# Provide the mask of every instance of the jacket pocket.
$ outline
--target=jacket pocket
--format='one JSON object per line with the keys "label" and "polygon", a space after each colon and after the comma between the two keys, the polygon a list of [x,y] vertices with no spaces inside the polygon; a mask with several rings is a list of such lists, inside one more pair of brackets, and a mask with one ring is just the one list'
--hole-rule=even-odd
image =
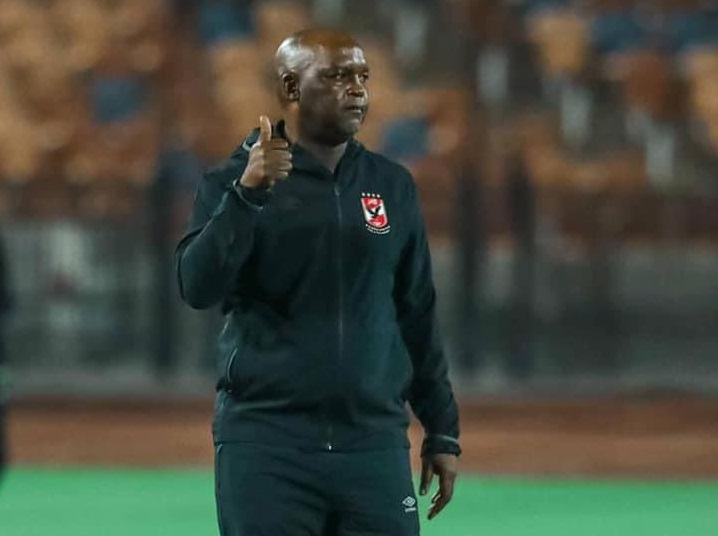
{"label": "jacket pocket", "polygon": [[411,362],[401,344],[397,329],[392,324],[354,325],[349,334],[352,344],[342,368],[342,387],[347,397],[353,399],[353,403],[367,411],[384,412],[389,407],[401,407],[401,401],[411,380],[412,371]]}

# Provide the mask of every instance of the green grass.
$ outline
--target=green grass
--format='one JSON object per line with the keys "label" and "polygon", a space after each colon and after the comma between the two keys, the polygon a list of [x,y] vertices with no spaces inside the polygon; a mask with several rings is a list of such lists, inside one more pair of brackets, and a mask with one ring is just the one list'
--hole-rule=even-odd
{"label": "green grass", "polygon": [[[463,477],[458,485],[454,501],[435,521],[422,523],[424,536],[718,536],[718,483],[658,482],[476,478]],[[71,470],[17,469],[10,472],[0,488],[0,536],[216,536],[212,476],[205,470],[129,470],[83,469]],[[425,507],[428,499],[423,497],[420,502]]]}

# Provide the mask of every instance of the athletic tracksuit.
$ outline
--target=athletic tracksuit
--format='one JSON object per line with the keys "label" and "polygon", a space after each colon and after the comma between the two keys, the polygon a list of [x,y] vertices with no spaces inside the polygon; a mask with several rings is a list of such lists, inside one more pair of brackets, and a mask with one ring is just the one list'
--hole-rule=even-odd
{"label": "athletic tracksuit", "polygon": [[[225,163],[207,172],[199,187],[187,231],[176,250],[178,284],[182,298],[194,308],[205,309],[220,303],[227,318],[219,340],[219,365],[213,434],[216,448],[217,494],[222,535],[305,534],[285,527],[305,526],[309,535],[324,523],[336,523],[336,534],[356,532],[359,525],[376,534],[417,534],[416,508],[407,459],[407,400],[426,431],[422,453],[459,453],[457,409],[450,385],[435,316],[436,297],[431,275],[430,258],[413,179],[405,169],[351,140],[334,174],[298,144],[291,147],[293,168],[287,180],[279,181],[271,191],[232,186],[247,164],[249,149],[259,136],[255,129]],[[276,136],[284,136],[282,121],[273,128]]]}

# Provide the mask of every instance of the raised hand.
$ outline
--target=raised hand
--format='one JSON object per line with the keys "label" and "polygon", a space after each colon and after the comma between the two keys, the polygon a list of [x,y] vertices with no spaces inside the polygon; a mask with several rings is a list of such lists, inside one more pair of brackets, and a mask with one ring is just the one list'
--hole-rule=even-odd
{"label": "raised hand", "polygon": [[263,114],[259,119],[260,127],[259,137],[249,152],[249,161],[242,176],[239,181],[241,185],[251,188],[264,187],[272,187],[277,180],[283,180],[287,178],[292,168],[292,157],[287,140],[279,138],[272,138],[272,129],[270,119]]}

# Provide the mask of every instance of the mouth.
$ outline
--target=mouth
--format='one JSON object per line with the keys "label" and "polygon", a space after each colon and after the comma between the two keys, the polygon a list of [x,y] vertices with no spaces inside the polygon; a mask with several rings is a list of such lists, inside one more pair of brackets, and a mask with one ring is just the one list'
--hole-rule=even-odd
{"label": "mouth", "polygon": [[349,105],[344,107],[344,110],[349,113],[353,115],[363,115],[366,113],[367,107],[368,106],[364,105],[352,104],[354,105]]}

